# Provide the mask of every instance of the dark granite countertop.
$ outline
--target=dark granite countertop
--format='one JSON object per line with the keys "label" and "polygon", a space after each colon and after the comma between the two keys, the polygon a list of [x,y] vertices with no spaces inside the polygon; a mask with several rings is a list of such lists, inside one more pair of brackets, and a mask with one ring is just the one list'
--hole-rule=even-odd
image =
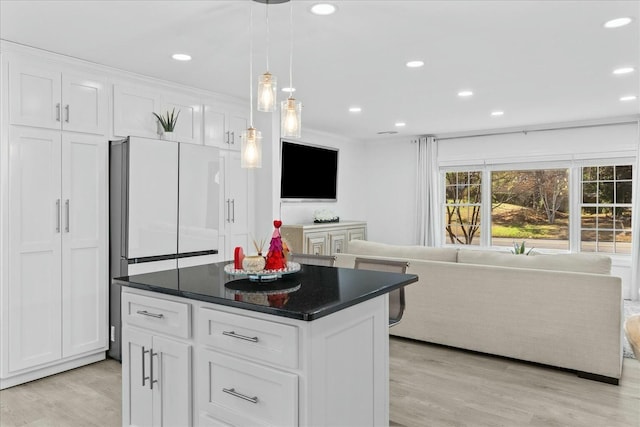
{"label": "dark granite countertop", "polygon": [[285,275],[275,281],[267,282],[252,282],[244,276],[232,276],[225,273],[224,268],[230,261],[115,278],[112,283],[134,288],[172,295],[286,317],[308,321],[314,320],[412,283],[418,280],[417,275],[306,265],[301,265],[300,271]]}

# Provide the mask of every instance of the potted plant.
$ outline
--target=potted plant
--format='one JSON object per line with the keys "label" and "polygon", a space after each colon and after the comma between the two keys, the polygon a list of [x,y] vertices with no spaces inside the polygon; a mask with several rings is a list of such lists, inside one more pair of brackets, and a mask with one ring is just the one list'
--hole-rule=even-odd
{"label": "potted plant", "polygon": [[156,117],[162,128],[165,138],[171,140],[176,125],[180,110],[175,114],[175,108],[170,112],[166,111],[165,115],[159,115],[155,112],[151,113]]}
{"label": "potted plant", "polygon": [[529,248],[531,249],[526,250],[525,245],[525,241],[522,241],[521,245],[516,242],[513,243],[514,250],[513,248],[512,253],[518,255],[522,254],[527,255],[528,255],[532,252],[534,248]]}

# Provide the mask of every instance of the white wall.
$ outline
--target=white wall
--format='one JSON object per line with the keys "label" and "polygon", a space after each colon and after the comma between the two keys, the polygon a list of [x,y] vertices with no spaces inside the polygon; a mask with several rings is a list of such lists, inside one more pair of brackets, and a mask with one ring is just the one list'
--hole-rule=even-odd
{"label": "white wall", "polygon": [[366,179],[362,179],[362,186],[366,196],[366,219],[368,223],[368,239],[393,244],[416,244],[415,227],[416,193],[417,159],[417,146],[407,138],[378,142],[370,142],[366,144]]}

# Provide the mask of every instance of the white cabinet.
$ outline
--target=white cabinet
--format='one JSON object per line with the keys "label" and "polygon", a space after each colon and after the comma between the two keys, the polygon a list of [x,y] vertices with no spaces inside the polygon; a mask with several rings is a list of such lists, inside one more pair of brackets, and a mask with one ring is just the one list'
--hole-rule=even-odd
{"label": "white cabinet", "polygon": [[106,122],[107,100],[104,82],[98,77],[90,74],[63,71],[50,65],[26,62],[17,60],[9,62],[9,86],[10,96],[9,121],[13,124],[104,135]]}
{"label": "white cabinet", "polygon": [[123,336],[123,425],[191,425],[192,421],[204,426],[388,426],[388,296],[382,295],[312,321],[305,321],[131,288],[124,286],[122,290]]}
{"label": "white cabinet", "polygon": [[123,426],[192,426],[192,393],[191,344],[172,338],[173,336],[190,338],[191,309],[189,304],[125,293],[122,298],[123,338],[122,347],[123,379]]}
{"label": "white cabinet", "polygon": [[292,224],[282,225],[281,230],[282,236],[288,244],[293,253],[324,255],[330,255],[336,253],[348,253],[348,245],[350,240],[366,240],[367,226],[366,222],[358,221],[341,221],[337,223]]}
{"label": "white cabinet", "polygon": [[114,95],[114,135],[119,137],[134,136],[153,138],[158,138],[162,130],[153,112],[163,116],[167,111],[171,112],[175,107],[175,113],[179,115],[172,139],[182,142],[202,144],[202,105],[197,97],[192,97],[140,86],[131,86],[124,84],[114,84]]}
{"label": "white cabinet", "polygon": [[113,123],[114,128],[113,132],[115,136],[123,137],[130,136],[136,136],[152,138],[158,138],[160,128],[155,117],[152,113],[154,112],[161,113],[160,92],[142,87],[117,84],[113,88],[113,112],[114,116]]}
{"label": "white cabinet", "polygon": [[128,368],[123,374],[123,399],[125,403],[123,407],[123,426],[191,426],[191,346],[187,344],[126,326],[123,330],[123,366]]}
{"label": "white cabinet", "polygon": [[210,145],[225,149],[229,149],[239,151],[241,147],[240,139],[241,133],[248,128],[247,112],[243,108],[227,105],[223,106],[215,103],[204,104],[204,141],[205,145]]}
{"label": "white cabinet", "polygon": [[20,382],[19,375],[52,362],[62,362],[82,355],[102,353],[106,349],[107,301],[107,186],[106,179],[107,157],[107,141],[98,136],[16,126],[11,126],[9,131],[8,240],[8,277],[3,293],[6,297],[1,309],[8,311],[9,323],[3,325],[3,346],[8,349],[8,361],[3,363],[3,386]]}
{"label": "white cabinet", "polygon": [[249,178],[249,171],[240,167],[241,161],[239,152],[233,151],[225,151],[222,155],[222,161],[224,185],[223,203],[221,203],[221,207],[222,211],[221,216],[224,220],[225,248],[224,255],[224,259],[233,259],[234,248],[237,246],[243,247],[245,251],[249,250],[249,201],[251,197],[251,188]]}

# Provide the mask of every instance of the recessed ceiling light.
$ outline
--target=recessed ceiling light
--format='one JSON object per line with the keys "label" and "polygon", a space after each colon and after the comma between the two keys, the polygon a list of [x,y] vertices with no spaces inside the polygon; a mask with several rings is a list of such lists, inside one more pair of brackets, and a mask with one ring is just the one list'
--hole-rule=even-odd
{"label": "recessed ceiling light", "polygon": [[336,10],[336,6],[332,4],[326,3],[320,3],[316,4],[311,7],[311,11],[313,14],[320,15],[329,15],[333,14]]}
{"label": "recessed ceiling light", "polygon": [[621,68],[615,69],[612,74],[619,75],[631,73],[635,70],[633,67],[623,67]]}
{"label": "recessed ceiling light", "polygon": [[625,96],[622,96],[620,99],[620,101],[631,101],[636,99],[638,98],[634,95],[629,95]]}
{"label": "recessed ceiling light", "polygon": [[420,60],[411,60],[413,61],[408,61],[406,64],[407,67],[412,68],[418,68],[424,66],[424,62]]}
{"label": "recessed ceiling light", "polygon": [[624,26],[628,24],[632,21],[632,19],[628,17],[624,17],[620,18],[614,19],[605,22],[604,27],[607,28],[616,28]]}
{"label": "recessed ceiling light", "polygon": [[354,106],[349,108],[349,112],[354,112],[352,113],[360,112],[362,111],[361,107],[358,107]]}
{"label": "recessed ceiling light", "polygon": [[281,89],[283,92],[292,93],[296,91],[296,89],[295,88],[285,87]]}
{"label": "recessed ceiling light", "polygon": [[172,57],[174,60],[181,61],[189,61],[193,58],[190,55],[181,53],[175,53],[177,54],[173,54]]}
{"label": "recessed ceiling light", "polygon": [[473,95],[473,92],[468,90],[466,90],[458,92],[458,96],[461,97],[468,97]]}
{"label": "recessed ceiling light", "polygon": [[406,126],[406,123],[404,122],[396,122],[395,125],[397,127],[402,127]]}
{"label": "recessed ceiling light", "polygon": [[502,111],[493,111],[492,113],[491,111],[491,116],[500,116],[504,115],[504,112]]}

